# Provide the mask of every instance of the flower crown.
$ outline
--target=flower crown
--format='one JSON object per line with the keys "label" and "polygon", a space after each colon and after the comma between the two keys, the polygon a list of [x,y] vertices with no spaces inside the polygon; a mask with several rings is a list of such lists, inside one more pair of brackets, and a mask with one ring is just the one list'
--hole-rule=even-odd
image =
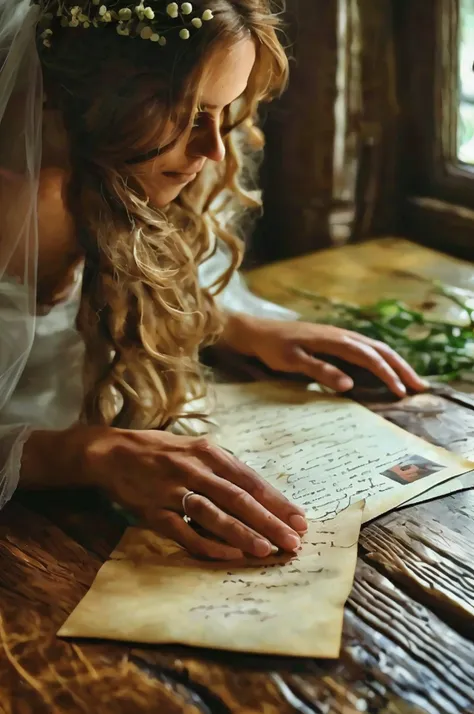
{"label": "flower crown", "polygon": [[[167,43],[166,33],[178,29],[176,24],[180,24],[179,37],[183,40],[188,40],[193,32],[201,28],[203,23],[213,19],[213,12],[208,9],[197,14],[191,2],[167,2],[167,0],[138,0],[139,4],[129,7],[119,0],[75,0],[75,5],[63,0],[42,0],[43,12],[40,23],[42,31],[40,36],[45,47],[51,48],[53,38],[53,23],[55,18],[60,19],[60,26],[64,28],[70,27],[87,29],[115,25],[116,33],[122,36],[137,37],[157,43],[164,47]],[[56,9],[53,13],[51,5]]]}

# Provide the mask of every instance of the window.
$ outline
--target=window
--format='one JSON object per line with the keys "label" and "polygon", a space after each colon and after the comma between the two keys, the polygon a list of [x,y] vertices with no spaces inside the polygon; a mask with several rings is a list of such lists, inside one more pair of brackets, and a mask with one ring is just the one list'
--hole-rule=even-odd
{"label": "window", "polygon": [[457,134],[457,144],[458,148],[457,155],[460,162],[467,164],[474,165],[474,0],[460,0],[459,25],[459,108]]}
{"label": "window", "polygon": [[396,28],[397,64],[399,82],[400,126],[399,160],[400,214],[398,231],[416,240],[472,260],[474,254],[474,0],[391,0]]}

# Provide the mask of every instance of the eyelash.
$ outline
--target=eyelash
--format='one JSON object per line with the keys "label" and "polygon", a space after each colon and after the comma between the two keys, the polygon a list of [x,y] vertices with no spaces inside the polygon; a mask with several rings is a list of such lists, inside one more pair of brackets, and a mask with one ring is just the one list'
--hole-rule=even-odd
{"label": "eyelash", "polygon": [[[196,129],[200,127],[202,119],[210,116],[206,112],[198,110],[193,120],[192,129]],[[222,124],[220,128],[222,135],[227,135],[233,128],[233,126]]]}
{"label": "eyelash", "polygon": [[193,129],[198,128],[200,124],[200,122],[205,115],[205,112],[199,111],[195,114],[192,126]]}

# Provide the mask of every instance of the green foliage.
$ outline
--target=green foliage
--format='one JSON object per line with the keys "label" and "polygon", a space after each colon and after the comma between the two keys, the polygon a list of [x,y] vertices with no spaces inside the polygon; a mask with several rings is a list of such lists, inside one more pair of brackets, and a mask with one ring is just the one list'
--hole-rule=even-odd
{"label": "green foliage", "polygon": [[352,330],[387,344],[395,350],[422,376],[436,376],[439,380],[450,381],[460,378],[462,372],[474,370],[474,310],[465,305],[450,289],[439,283],[434,283],[434,292],[449,299],[464,310],[468,317],[468,324],[462,325],[429,319],[424,313],[410,308],[398,299],[386,299],[369,306],[357,306],[329,299],[310,291],[291,289],[294,293],[311,301],[318,310],[317,322]]}

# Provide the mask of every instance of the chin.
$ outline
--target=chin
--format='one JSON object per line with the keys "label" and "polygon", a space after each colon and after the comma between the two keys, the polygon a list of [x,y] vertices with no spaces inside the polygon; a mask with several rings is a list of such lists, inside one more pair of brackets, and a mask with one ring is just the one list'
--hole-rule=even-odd
{"label": "chin", "polygon": [[156,208],[161,209],[165,208],[167,206],[179,196],[183,188],[175,188],[173,189],[162,190],[156,194],[153,198],[153,204]]}

